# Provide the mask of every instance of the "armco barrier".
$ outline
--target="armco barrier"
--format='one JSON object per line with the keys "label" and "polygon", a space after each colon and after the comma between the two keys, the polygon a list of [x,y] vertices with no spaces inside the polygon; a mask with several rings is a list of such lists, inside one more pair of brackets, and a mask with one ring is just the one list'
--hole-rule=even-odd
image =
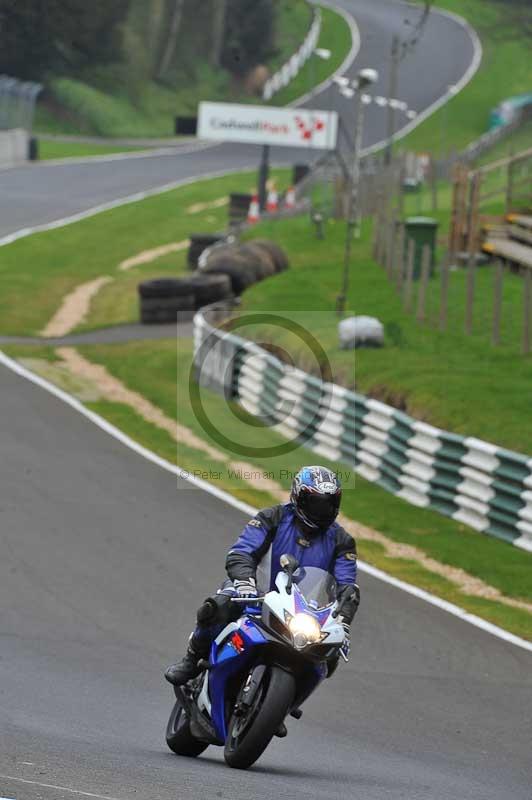
{"label": "armco barrier", "polygon": [[195,366],[201,373],[203,383],[238,401],[250,414],[264,418],[279,432],[290,437],[301,436],[306,446],[318,455],[354,466],[357,473],[416,506],[428,507],[486,534],[497,537],[532,553],[532,458],[500,448],[475,438],[449,433],[417,420],[394,408],[334,384],[324,382],[284,363],[255,344],[217,328],[212,324],[228,315],[229,307],[219,304],[202,309],[194,318]]}
{"label": "armco barrier", "polygon": [[263,90],[263,99],[267,101],[271,99],[275,93],[290,83],[299,73],[303,66],[313,53],[317,45],[321,30],[322,18],[320,9],[314,9],[313,14],[313,21],[303,43],[296,53],[265,83]]}
{"label": "armco barrier", "polygon": [[28,160],[29,150],[29,140],[28,133],[22,129],[14,129],[10,130],[0,131],[0,167],[12,166],[23,163]]}

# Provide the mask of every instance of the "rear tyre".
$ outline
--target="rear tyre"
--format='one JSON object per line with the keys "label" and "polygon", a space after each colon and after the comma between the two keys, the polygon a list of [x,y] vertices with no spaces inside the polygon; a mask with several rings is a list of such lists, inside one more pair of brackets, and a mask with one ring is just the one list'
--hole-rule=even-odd
{"label": "rear tyre", "polygon": [[225,762],[231,767],[238,769],[247,769],[261,756],[286,716],[294,700],[296,688],[294,676],[277,666],[272,666],[265,672],[263,681],[258,689],[256,699],[245,717],[232,715],[230,723],[224,751]]}
{"label": "rear tyre", "polygon": [[208,744],[197,740],[190,731],[190,725],[180,700],[177,699],[170,716],[167,727],[166,734],[166,741],[168,746],[175,754],[190,757],[196,757],[202,753],[208,746]]}

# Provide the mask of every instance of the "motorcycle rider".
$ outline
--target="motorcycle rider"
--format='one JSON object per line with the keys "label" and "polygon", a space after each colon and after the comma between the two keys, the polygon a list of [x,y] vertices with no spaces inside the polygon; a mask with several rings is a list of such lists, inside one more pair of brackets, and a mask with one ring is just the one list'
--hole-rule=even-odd
{"label": "motorcycle rider", "polygon": [[[335,521],[339,511],[342,492],[341,485],[335,473],[322,466],[302,467],[293,480],[289,502],[261,510],[246,526],[237,541],[228,552],[225,565],[228,578],[214,597],[207,598],[197,611],[197,625],[190,637],[186,654],[181,661],[167,668],[165,678],[176,686],[183,685],[201,672],[200,660],[208,658],[212,641],[229,622],[238,619],[242,612],[241,606],[230,601],[232,597],[249,598],[251,603],[258,594],[257,586],[264,594],[275,587],[275,578],[280,570],[279,560],[282,554],[292,554],[302,567],[319,567],[331,573],[338,584],[338,600],[345,601],[341,613],[348,638],[349,626],[358,608],[360,595],[356,580],[357,569],[355,540]],[[335,664],[329,667],[329,676],[335,668]]]}

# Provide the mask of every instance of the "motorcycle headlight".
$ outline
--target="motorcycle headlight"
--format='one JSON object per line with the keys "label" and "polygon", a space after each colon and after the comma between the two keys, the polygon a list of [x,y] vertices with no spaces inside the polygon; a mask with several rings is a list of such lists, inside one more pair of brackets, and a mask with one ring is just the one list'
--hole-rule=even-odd
{"label": "motorcycle headlight", "polygon": [[293,637],[295,648],[302,649],[307,645],[312,643],[319,642],[321,638],[321,629],[319,623],[313,616],[303,613],[298,613],[290,619],[288,626]]}

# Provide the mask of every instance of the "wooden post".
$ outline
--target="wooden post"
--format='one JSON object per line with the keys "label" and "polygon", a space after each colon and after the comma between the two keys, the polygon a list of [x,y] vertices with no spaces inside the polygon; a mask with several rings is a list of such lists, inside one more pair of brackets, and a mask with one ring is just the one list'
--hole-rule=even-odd
{"label": "wooden post", "polygon": [[437,177],[438,179],[436,164],[436,160],[434,156],[435,155],[431,155],[430,166],[430,183],[431,187],[432,209],[432,213],[437,212],[438,208],[437,187]]}
{"label": "wooden post", "polygon": [[422,263],[421,280],[418,291],[418,296],[417,313],[416,317],[419,322],[424,322],[426,319],[426,297],[431,265],[432,255],[430,247],[425,245],[422,251]]}
{"label": "wooden post", "polygon": [[379,265],[382,263],[383,243],[384,238],[383,233],[385,226],[385,218],[384,211],[381,211],[377,218],[378,231],[377,231],[376,254],[376,260]]}
{"label": "wooden post", "polygon": [[465,332],[468,336],[472,333],[473,321],[474,294],[475,292],[475,253],[470,253],[469,256],[467,270],[466,310],[465,317]]}
{"label": "wooden post", "polygon": [[471,336],[473,325],[473,314],[475,287],[475,279],[476,257],[478,229],[478,211],[481,177],[481,172],[476,172],[473,177],[471,188],[469,216],[468,231],[468,247],[467,286],[465,324],[465,333]]}
{"label": "wooden post", "polygon": [[513,158],[514,154],[512,145],[512,149],[510,153],[510,159],[507,166],[507,181],[506,192],[505,205],[506,215],[512,211],[513,199],[513,164],[514,166]]}
{"label": "wooden post", "polygon": [[378,261],[379,241],[379,231],[381,216],[380,210],[373,216],[373,241],[372,254],[373,260]]}
{"label": "wooden post", "polygon": [[395,268],[396,288],[399,294],[401,292],[403,284],[405,267],[405,226],[403,222],[399,224],[396,260],[393,262],[396,264]]}
{"label": "wooden post", "polygon": [[403,187],[405,171],[404,156],[403,156],[400,163],[398,171],[397,200],[397,204],[398,216],[402,219],[404,215],[404,194]]}
{"label": "wooden post", "polygon": [[440,331],[445,331],[447,327],[448,315],[449,274],[451,263],[451,254],[448,250],[444,257],[441,268],[440,302],[439,317],[439,327]]}
{"label": "wooden post", "polygon": [[522,353],[526,355],[530,352],[530,320],[531,308],[532,286],[532,272],[530,268],[526,268],[524,279],[524,299],[523,330]]}
{"label": "wooden post", "polygon": [[497,259],[495,266],[494,285],[493,319],[492,330],[492,345],[496,346],[500,344],[500,327],[501,319],[502,297],[503,273],[503,264],[501,259]]}
{"label": "wooden post", "polygon": [[452,180],[453,187],[452,198],[452,205],[451,222],[449,234],[449,242],[448,246],[449,252],[449,263],[453,262],[457,251],[459,248],[459,238],[462,225],[463,203],[462,205],[464,172],[462,165],[458,164],[453,167]]}
{"label": "wooden post", "polygon": [[386,271],[389,280],[392,280],[393,272],[393,267],[395,255],[394,250],[396,235],[396,219],[392,212],[389,222],[387,241]]}
{"label": "wooden post", "polygon": [[404,309],[407,313],[411,311],[412,303],[412,291],[415,254],[415,241],[411,238],[408,243],[406,278],[403,288],[403,301]]}

